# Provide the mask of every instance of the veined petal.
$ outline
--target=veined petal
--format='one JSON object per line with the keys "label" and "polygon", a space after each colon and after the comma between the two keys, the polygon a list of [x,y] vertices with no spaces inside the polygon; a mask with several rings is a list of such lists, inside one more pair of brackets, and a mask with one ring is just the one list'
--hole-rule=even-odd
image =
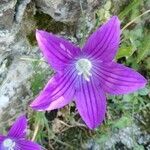
{"label": "veined petal", "polygon": [[0,136],[0,145],[5,138],[5,136],[1,135]]}
{"label": "veined petal", "polygon": [[27,121],[26,117],[24,115],[20,117],[15,121],[15,122],[10,129],[8,133],[8,137],[11,136],[9,137],[18,138],[23,138],[24,137],[26,133]]}
{"label": "veined petal", "polygon": [[62,38],[60,38],[56,36],[51,33],[46,32],[41,30],[37,30],[36,33],[36,37],[38,44],[40,48],[43,53],[44,56],[51,66],[58,71],[63,70],[64,68],[68,63],[71,59],[72,58],[80,51],[80,48],[79,48],[66,40]]}
{"label": "veined petal", "polygon": [[2,150],[3,147],[1,146],[3,146],[2,143],[4,139],[1,135],[0,138],[0,150]]}
{"label": "veined petal", "polygon": [[51,110],[60,108],[66,105],[73,99],[75,91],[74,89],[74,85],[76,81],[77,75],[76,77],[75,70],[69,70],[60,77],[59,78],[56,76],[50,80],[46,86],[37,98],[32,102],[30,106],[34,109],[39,110]]}
{"label": "veined petal", "polygon": [[79,80],[80,90],[79,88],[77,92],[76,90],[76,95],[75,100],[77,108],[79,112],[79,113],[84,121],[90,129],[94,129],[95,128],[99,125],[101,124],[104,119],[106,110],[106,98],[104,93],[102,89],[98,88],[97,87],[92,80],[92,78],[91,77],[90,82],[86,81],[82,78],[81,78],[80,82]]}
{"label": "veined petal", "polygon": [[143,76],[134,70],[124,66],[120,64],[118,64],[114,62],[109,62],[111,63],[100,63],[98,67],[95,68],[95,70],[98,70],[95,73],[98,77],[101,85],[104,91],[111,94],[125,94],[133,92],[139,89],[144,87],[147,81],[146,80]]}
{"label": "veined petal", "polygon": [[3,150],[2,147],[3,149],[3,145],[2,144],[5,139],[5,136],[1,135],[0,136],[0,150]]}
{"label": "veined petal", "polygon": [[26,140],[17,140],[17,146],[16,150],[41,150],[41,146],[34,142],[33,142]]}
{"label": "veined petal", "polygon": [[117,50],[119,46],[120,36],[121,31],[120,28],[120,22],[117,16],[113,16],[108,22],[103,25],[90,36],[83,48],[83,52],[84,51],[91,57],[104,61],[109,61],[113,60],[113,59],[116,54]]}

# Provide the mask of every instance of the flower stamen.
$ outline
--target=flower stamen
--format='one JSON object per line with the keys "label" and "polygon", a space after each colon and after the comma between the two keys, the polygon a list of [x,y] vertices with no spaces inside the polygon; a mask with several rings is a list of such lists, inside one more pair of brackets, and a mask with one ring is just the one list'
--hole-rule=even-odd
{"label": "flower stamen", "polygon": [[89,78],[91,76],[92,76],[91,72],[92,64],[88,59],[82,58],[83,59],[79,59],[76,63],[76,68],[78,72],[78,75],[83,75],[84,79],[88,81],[90,81]]}
{"label": "flower stamen", "polygon": [[8,138],[4,140],[3,143],[4,148],[7,148],[9,150],[14,150],[15,148],[16,143],[11,139]]}

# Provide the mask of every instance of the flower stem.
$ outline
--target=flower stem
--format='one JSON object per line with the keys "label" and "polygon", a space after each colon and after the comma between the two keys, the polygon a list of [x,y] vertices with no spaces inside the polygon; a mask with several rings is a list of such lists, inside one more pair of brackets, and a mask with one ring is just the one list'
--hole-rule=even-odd
{"label": "flower stem", "polygon": [[34,141],[38,132],[39,128],[39,122],[38,122],[35,128],[31,142],[32,141]]}
{"label": "flower stem", "polygon": [[150,12],[150,9],[146,11],[140,15],[136,17],[128,23],[122,28],[122,32],[124,30],[134,22],[139,18],[146,14]]}
{"label": "flower stem", "polygon": [[46,62],[43,60],[34,58],[24,57],[19,58],[22,60],[29,61],[35,61]]}

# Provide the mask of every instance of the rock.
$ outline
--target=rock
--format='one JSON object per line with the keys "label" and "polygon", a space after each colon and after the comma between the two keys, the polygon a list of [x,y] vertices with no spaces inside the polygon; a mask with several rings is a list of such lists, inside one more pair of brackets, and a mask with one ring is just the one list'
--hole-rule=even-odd
{"label": "rock", "polygon": [[1,85],[8,72],[9,65],[11,60],[11,58],[10,58],[8,53],[2,53],[4,54],[0,54],[0,60],[1,58],[0,63],[0,83]]}
{"label": "rock", "polygon": [[100,150],[100,145],[97,143],[96,143],[94,139],[90,139],[87,143],[82,146],[83,150]]}
{"label": "rock", "polygon": [[0,5],[3,4],[7,3],[11,1],[14,1],[12,0],[1,0],[0,3]]}
{"label": "rock", "polygon": [[45,13],[50,15],[52,17],[57,21],[68,22],[74,22],[78,20],[80,16],[83,11],[88,11],[86,12],[93,10],[95,7],[100,5],[100,1],[98,0],[87,0],[89,1],[83,0],[51,0],[52,1],[46,0],[40,0],[42,1],[36,0],[36,6]]}
{"label": "rock", "polygon": [[90,139],[87,143],[82,146],[85,150],[89,149],[92,150],[97,150],[101,149],[110,150],[114,149],[117,150],[130,150],[135,149],[144,150],[144,148],[148,150],[149,150],[150,146],[149,148],[150,135],[145,132],[141,131],[141,130],[138,126],[134,124],[134,125],[127,127],[111,133],[112,134],[108,137],[103,139],[100,138],[96,140],[92,139]]}
{"label": "rock", "polygon": [[27,79],[32,75],[31,72],[32,74],[32,69],[31,64],[30,64],[26,62],[21,61],[18,59],[14,59],[7,73],[7,75],[5,79],[3,81],[1,85],[0,94],[0,100],[4,101],[0,103],[0,112],[2,112],[2,108],[4,108],[9,104],[7,103],[14,100],[17,95],[17,97],[22,93],[15,92],[19,90],[19,88],[23,86],[23,84],[25,84]]}
{"label": "rock", "polygon": [[22,20],[25,10],[27,6],[27,4],[29,4],[31,0],[25,0],[21,1],[16,9],[15,20],[17,23],[20,23]]}
{"label": "rock", "polygon": [[19,31],[21,26],[20,25],[21,19],[22,21],[23,14],[27,5],[30,1],[31,0],[22,0],[18,5],[16,0],[11,0],[13,1],[7,1],[8,3],[1,4],[0,7],[0,44],[6,47],[11,44],[14,40],[16,35]]}
{"label": "rock", "polygon": [[69,22],[73,22],[78,19],[79,13],[80,15],[80,10],[81,10],[79,2],[75,0],[70,0],[72,1],[66,0],[59,0],[55,1],[55,0],[50,1],[48,0],[42,0],[40,1],[36,0],[36,4],[38,8],[39,7],[44,13],[48,14],[52,17],[57,21]]}
{"label": "rock", "polygon": [[[0,45],[2,45],[2,48],[1,46],[0,50],[4,50],[6,48],[3,48],[8,46],[6,45],[9,45],[14,39],[14,35],[16,34],[15,30],[17,29],[15,29],[14,20],[15,10],[16,0],[12,0],[14,1],[5,1],[5,4],[3,0],[2,2],[4,3],[0,4]],[[9,3],[6,3],[7,2]]]}
{"label": "rock", "polygon": [[[0,129],[2,126],[2,122],[8,121],[6,120],[14,115],[13,114],[11,114],[12,109],[15,113],[15,115],[18,115],[18,113],[22,112],[26,106],[29,99],[30,98],[26,99],[27,96],[30,95],[29,92],[28,93],[30,87],[29,86],[28,80],[32,77],[33,72],[31,62],[21,60],[21,57],[23,57],[23,54],[18,54],[18,52],[22,51],[22,52],[26,51],[26,53],[29,49],[26,44],[24,40],[24,42],[21,42],[20,41],[14,45],[10,47],[11,51],[13,51],[13,54],[7,53],[6,54],[4,53],[0,55],[1,60],[2,60],[0,64],[0,120],[1,124],[0,125]],[[23,45],[22,43],[23,43],[25,44]]]}
{"label": "rock", "polygon": [[[21,112],[26,105],[23,106],[25,99],[29,94],[27,92],[29,88],[29,83],[27,82],[33,73],[32,67],[30,62],[24,61],[19,58],[23,57],[25,54],[27,55],[31,49],[31,47],[28,42],[27,40],[21,32],[21,25],[24,12],[27,5],[30,1],[31,0],[23,0],[18,3],[17,4],[17,0],[1,0],[0,3],[0,119],[1,125],[0,123],[0,128],[2,128],[4,122],[11,118],[14,114],[17,115]],[[28,102],[26,98],[26,103]]]}
{"label": "rock", "polygon": [[101,0],[102,1],[96,0],[87,0],[87,3],[89,10],[95,9],[99,6],[102,5],[103,1]]}
{"label": "rock", "polygon": [[0,14],[0,28],[1,30],[8,29],[12,26],[14,17],[14,7],[13,9],[9,9],[5,11],[2,11],[4,12]]}

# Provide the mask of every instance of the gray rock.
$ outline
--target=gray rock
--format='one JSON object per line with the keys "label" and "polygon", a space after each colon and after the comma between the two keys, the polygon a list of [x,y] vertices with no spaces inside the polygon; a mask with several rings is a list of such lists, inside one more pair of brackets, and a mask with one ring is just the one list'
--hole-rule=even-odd
{"label": "gray rock", "polygon": [[14,41],[16,34],[19,32],[20,28],[20,23],[22,20],[23,14],[27,5],[30,1],[31,0],[22,0],[18,5],[16,0],[12,0],[14,1],[10,1],[7,3],[1,4],[0,7],[0,44],[7,47],[6,45],[10,45],[10,43]]}
{"label": "gray rock", "polygon": [[15,8],[11,9],[10,9],[3,11],[4,12],[0,14],[0,30],[8,29],[12,26],[14,18],[14,10]]}
{"label": "gray rock", "polygon": [[[26,103],[28,102],[26,98],[26,97],[30,94],[25,94],[27,90],[28,92],[29,86],[28,81],[31,77],[33,73],[31,62],[21,60],[20,58],[25,54],[27,55],[31,49],[31,47],[23,33],[20,34],[21,30],[21,26],[23,15],[25,11],[27,4],[31,1],[29,0],[22,0],[18,4],[16,0],[3,0],[1,1],[0,2],[0,119],[1,125],[0,123],[0,128],[2,128],[4,122],[15,114],[16,115],[23,110],[23,101],[26,99]],[[25,105],[24,105],[25,108],[27,106]]]}
{"label": "gray rock", "polygon": [[16,9],[15,20],[18,24],[19,23],[22,21],[23,15],[27,6],[27,4],[29,4],[31,0],[22,0],[21,3],[20,2],[17,8]]}
{"label": "gray rock", "polygon": [[38,8],[39,7],[44,13],[48,14],[52,17],[57,21],[73,22],[74,21],[78,19],[78,15],[79,15],[81,9],[80,6],[79,1],[74,0],[68,1],[70,0],[56,0],[58,1],[52,0],[53,1],[46,0],[42,0],[40,1],[36,0],[36,4]]}
{"label": "gray rock", "polygon": [[0,4],[4,4],[9,2],[14,0],[1,0],[0,3]]}
{"label": "gray rock", "polygon": [[[5,122],[6,121],[5,116],[9,115],[7,114],[14,116],[9,111],[7,112],[4,110],[8,108],[12,111],[13,108],[13,111],[18,112],[23,108],[23,102],[25,98],[24,96],[23,96],[28,89],[27,82],[29,78],[32,74],[32,71],[31,64],[30,64],[27,62],[20,61],[19,59],[14,59],[7,73],[6,77],[1,85],[0,90],[0,116],[1,116],[0,120],[1,122]],[[16,104],[14,108],[12,105],[12,104]],[[26,107],[25,105],[24,107]],[[19,108],[20,106],[20,110]]]}
{"label": "gray rock", "polygon": [[0,4],[0,12],[5,11],[7,10],[15,7],[17,3],[17,0],[8,0],[7,2],[6,0],[4,4],[4,1],[1,1]]}
{"label": "gray rock", "polygon": [[[83,145],[83,149],[88,150],[86,149],[93,150],[134,150],[132,149],[139,150],[144,150],[144,146],[147,150],[149,150],[149,147],[150,135],[145,132],[141,131],[139,127],[137,125],[134,125],[127,127],[111,133],[111,135],[104,140],[98,139],[90,139],[87,143]],[[110,134],[109,132],[108,134]]]}
{"label": "gray rock", "polygon": [[48,14],[57,21],[68,22],[74,22],[78,20],[80,16],[83,11],[87,11],[88,13],[95,7],[100,5],[100,1],[98,0],[87,0],[89,1],[83,0],[51,0],[52,1],[46,0],[36,0],[36,6],[45,13]]}
{"label": "gray rock", "polygon": [[20,105],[20,109],[16,109],[16,111],[20,111],[24,98],[23,99],[24,91],[29,87],[27,82],[31,77],[33,73],[31,62],[21,60],[21,57],[23,57],[24,52],[30,51],[30,47],[26,40],[20,38],[20,39],[17,43],[16,41],[11,45],[9,45],[9,47],[11,51],[5,52],[1,52],[0,55],[0,122],[5,121],[5,117],[3,117],[7,115],[11,112],[4,110],[7,109],[9,107],[11,111],[11,108],[15,110],[15,108],[13,108],[11,104],[14,103],[20,99],[20,103],[17,104]]}

